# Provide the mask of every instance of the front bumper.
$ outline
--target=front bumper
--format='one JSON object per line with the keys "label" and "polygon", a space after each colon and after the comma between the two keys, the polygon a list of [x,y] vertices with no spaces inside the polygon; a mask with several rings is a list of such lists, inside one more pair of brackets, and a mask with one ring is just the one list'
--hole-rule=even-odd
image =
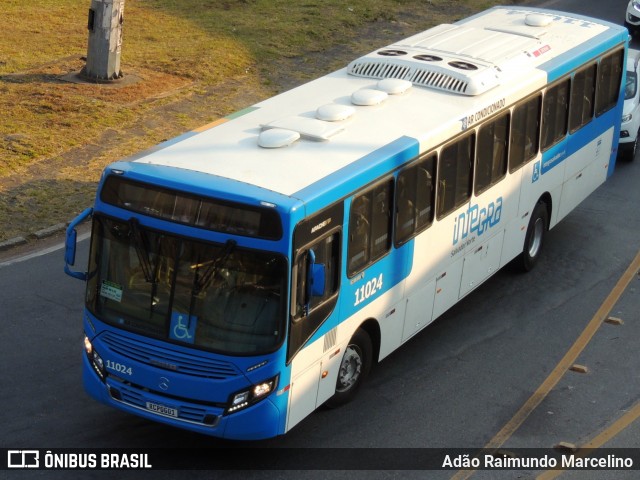
{"label": "front bumper", "polygon": [[[186,399],[173,396],[166,396],[159,392],[154,392],[109,375],[104,383],[98,376],[87,357],[83,354],[83,380],[85,391],[92,397],[102,403],[120,410],[157,422],[183,429],[215,437],[238,440],[256,440],[274,437],[282,433],[279,428],[282,423],[279,410],[268,398],[244,410],[224,416],[224,406],[202,402],[193,402]],[[163,412],[175,412],[177,416],[171,416]]]}

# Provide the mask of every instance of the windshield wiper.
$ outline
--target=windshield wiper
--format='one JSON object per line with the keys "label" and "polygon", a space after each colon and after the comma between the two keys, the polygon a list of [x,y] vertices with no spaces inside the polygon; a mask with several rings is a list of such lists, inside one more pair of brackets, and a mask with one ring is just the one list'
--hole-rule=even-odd
{"label": "windshield wiper", "polygon": [[205,271],[200,276],[197,269],[195,273],[193,294],[194,296],[198,294],[209,285],[218,269],[222,267],[227,261],[229,257],[233,252],[237,244],[235,240],[228,239],[222,251],[215,259],[208,263]]}
{"label": "windshield wiper", "polygon": [[218,269],[225,264],[227,260],[235,248],[237,242],[233,240],[228,239],[221,253],[214,259],[207,264],[206,269],[202,275],[199,275],[200,268],[203,264],[198,260],[194,277],[193,288],[191,294],[189,310],[189,326],[192,318],[197,295],[209,285]]}
{"label": "windshield wiper", "polygon": [[144,278],[147,283],[155,283],[152,264],[149,255],[149,247],[147,237],[142,231],[138,220],[132,217],[129,221],[131,237],[133,241],[133,245],[137,255]]}

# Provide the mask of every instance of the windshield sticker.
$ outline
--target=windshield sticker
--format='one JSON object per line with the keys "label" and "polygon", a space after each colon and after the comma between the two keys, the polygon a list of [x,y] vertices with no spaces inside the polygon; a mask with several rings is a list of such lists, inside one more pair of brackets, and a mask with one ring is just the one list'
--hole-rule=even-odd
{"label": "windshield sticker", "polygon": [[176,340],[188,343],[194,343],[195,337],[195,331],[197,323],[197,317],[178,312],[172,312],[171,323],[170,338]]}
{"label": "windshield sticker", "polygon": [[116,283],[107,280],[103,280],[101,285],[100,292],[100,296],[120,303],[122,299],[122,294],[123,290],[122,286]]}

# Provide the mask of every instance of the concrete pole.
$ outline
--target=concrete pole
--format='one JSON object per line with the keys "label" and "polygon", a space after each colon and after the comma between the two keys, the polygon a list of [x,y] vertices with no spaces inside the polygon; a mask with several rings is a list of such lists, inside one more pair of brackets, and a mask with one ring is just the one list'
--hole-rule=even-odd
{"label": "concrete pole", "polygon": [[88,26],[89,34],[86,66],[82,69],[81,76],[89,80],[109,82],[123,77],[120,67],[120,61],[122,45],[123,12],[125,0],[91,0],[91,6],[89,10]]}

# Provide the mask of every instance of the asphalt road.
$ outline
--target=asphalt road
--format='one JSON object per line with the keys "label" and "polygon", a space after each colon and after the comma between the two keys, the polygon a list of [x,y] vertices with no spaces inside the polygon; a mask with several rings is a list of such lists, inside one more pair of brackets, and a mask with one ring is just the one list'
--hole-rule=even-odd
{"label": "asphalt road", "polygon": [[[249,444],[232,444],[148,422],[97,404],[84,393],[81,380],[83,284],[63,274],[63,253],[58,244],[28,256],[0,259],[0,422],[0,448],[215,448],[233,446],[279,447],[313,449],[337,447],[354,456],[362,452],[356,448],[466,448],[499,447],[507,451],[522,448],[551,448],[562,442],[578,445],[639,448],[640,356],[636,355],[640,332],[640,281],[632,264],[640,249],[640,158],[632,163],[618,163],[614,176],[549,233],[543,256],[535,270],[525,275],[505,268],[403,347],[377,365],[357,400],[337,410],[318,410],[282,438]],[[165,471],[118,473],[120,478],[369,478],[536,478],[542,471],[398,471],[373,469],[369,471],[321,471],[173,472]],[[536,3],[622,22],[626,1],[592,2],[560,0]],[[0,478],[82,478],[114,476],[110,472],[14,472],[0,471]],[[636,472],[565,472],[560,478],[637,478]],[[331,451],[313,450],[320,465],[331,465]],[[621,324],[601,323],[602,315],[620,318]],[[568,369],[576,363],[585,373]],[[273,455],[291,455],[291,449]]]}

